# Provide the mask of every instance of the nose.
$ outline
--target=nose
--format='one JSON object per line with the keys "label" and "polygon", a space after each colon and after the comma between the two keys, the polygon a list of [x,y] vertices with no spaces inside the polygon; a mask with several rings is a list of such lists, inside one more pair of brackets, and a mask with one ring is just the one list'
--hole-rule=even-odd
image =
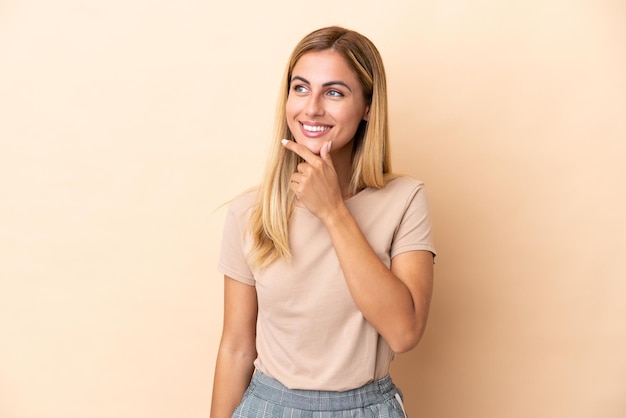
{"label": "nose", "polygon": [[310,116],[318,116],[323,115],[324,112],[323,107],[322,100],[319,96],[315,94],[311,94],[307,100],[305,113]]}

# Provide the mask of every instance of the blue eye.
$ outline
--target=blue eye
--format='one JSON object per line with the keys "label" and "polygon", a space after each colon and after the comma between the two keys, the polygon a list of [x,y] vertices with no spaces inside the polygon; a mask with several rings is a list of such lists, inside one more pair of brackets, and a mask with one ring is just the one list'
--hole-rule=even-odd
{"label": "blue eye", "polygon": [[308,90],[305,86],[301,85],[294,85],[292,88],[295,92],[300,93],[304,93],[308,91]]}
{"label": "blue eye", "polygon": [[344,95],[340,91],[336,90],[329,90],[327,94],[333,97],[343,97]]}

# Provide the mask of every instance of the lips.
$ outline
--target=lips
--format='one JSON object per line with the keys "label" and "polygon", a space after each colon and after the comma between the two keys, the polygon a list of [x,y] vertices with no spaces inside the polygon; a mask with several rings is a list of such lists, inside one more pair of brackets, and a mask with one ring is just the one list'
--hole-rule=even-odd
{"label": "lips", "polygon": [[327,125],[316,123],[308,123],[300,122],[301,127],[304,132],[310,134],[322,134],[330,130],[332,127],[331,125]]}
{"label": "lips", "polygon": [[301,124],[302,127],[305,131],[310,132],[323,132],[328,130],[332,128],[332,126],[324,125],[311,125]]}

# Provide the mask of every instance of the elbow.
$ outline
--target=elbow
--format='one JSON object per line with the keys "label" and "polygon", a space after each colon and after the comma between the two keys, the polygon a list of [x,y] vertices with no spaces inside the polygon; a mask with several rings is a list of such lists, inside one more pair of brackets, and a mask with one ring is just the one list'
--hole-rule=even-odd
{"label": "elbow", "polygon": [[413,349],[417,346],[421,339],[423,334],[424,329],[423,325],[418,327],[413,327],[409,329],[406,329],[398,333],[394,338],[390,338],[387,342],[392,351],[397,354],[405,353]]}
{"label": "elbow", "polygon": [[407,338],[402,339],[401,341],[397,341],[389,342],[388,343],[392,351],[397,354],[405,353],[411,350],[417,346],[419,339],[413,338]]}

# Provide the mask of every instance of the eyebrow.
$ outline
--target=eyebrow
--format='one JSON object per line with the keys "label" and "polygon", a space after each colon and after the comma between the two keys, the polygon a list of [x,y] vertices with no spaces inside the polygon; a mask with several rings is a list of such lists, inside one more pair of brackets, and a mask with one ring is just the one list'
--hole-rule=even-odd
{"label": "eyebrow", "polygon": [[[349,90],[352,93],[352,89],[344,82],[340,81],[330,81],[325,83],[321,86],[326,87],[334,85],[339,85],[343,86]],[[299,80],[305,83],[310,85],[311,83],[307,80],[304,78],[300,76],[295,76],[291,78],[290,84],[295,80]]]}

